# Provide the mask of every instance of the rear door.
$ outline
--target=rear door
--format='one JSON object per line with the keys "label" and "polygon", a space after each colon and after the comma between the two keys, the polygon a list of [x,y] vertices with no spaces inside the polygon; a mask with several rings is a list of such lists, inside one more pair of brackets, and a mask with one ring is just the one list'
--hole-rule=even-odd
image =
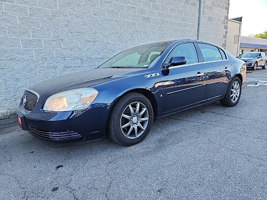
{"label": "rear door", "polygon": [[231,67],[229,61],[226,56],[225,52],[221,49],[215,46],[209,44],[201,43],[197,43],[197,47],[200,52],[200,60],[201,64],[205,70],[206,83],[205,100],[212,100],[212,99],[224,96],[228,86],[229,80],[231,76]]}

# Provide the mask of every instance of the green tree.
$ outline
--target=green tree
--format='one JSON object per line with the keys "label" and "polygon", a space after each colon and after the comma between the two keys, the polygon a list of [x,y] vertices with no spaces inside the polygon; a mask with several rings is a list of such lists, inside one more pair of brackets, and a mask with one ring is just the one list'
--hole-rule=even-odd
{"label": "green tree", "polygon": [[265,33],[260,33],[255,35],[254,37],[258,38],[267,39],[267,31],[263,32]]}

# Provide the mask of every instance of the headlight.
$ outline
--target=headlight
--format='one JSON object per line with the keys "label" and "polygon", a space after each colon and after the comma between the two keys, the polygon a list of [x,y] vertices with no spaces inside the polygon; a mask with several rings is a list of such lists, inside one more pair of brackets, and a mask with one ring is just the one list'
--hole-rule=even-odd
{"label": "headlight", "polygon": [[89,107],[96,97],[98,93],[98,91],[92,88],[80,88],[82,89],[77,89],[61,92],[53,95],[48,98],[45,103],[43,109],[46,111],[66,111],[81,110],[86,108]]}

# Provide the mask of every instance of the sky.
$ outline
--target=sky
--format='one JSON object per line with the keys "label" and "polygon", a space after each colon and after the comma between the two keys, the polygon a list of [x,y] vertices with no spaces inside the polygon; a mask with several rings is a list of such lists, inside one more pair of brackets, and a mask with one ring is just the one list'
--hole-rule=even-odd
{"label": "sky", "polygon": [[243,16],[242,26],[241,33],[242,36],[248,36],[253,35],[267,31],[267,0],[230,0],[230,4],[229,17],[230,18],[240,17]]}

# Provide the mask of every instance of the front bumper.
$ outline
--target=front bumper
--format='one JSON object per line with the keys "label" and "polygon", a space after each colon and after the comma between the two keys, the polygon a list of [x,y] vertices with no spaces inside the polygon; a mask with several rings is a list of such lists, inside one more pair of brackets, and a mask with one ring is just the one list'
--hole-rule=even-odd
{"label": "front bumper", "polygon": [[246,62],[246,67],[249,68],[253,68],[255,63],[250,62]]}
{"label": "front bumper", "polygon": [[86,111],[78,112],[73,111],[69,112],[47,112],[41,111],[37,113],[31,112],[27,113],[21,105],[20,109],[17,113],[17,119],[18,123],[22,129],[27,131],[33,135],[46,140],[62,142],[63,141],[69,141],[86,140],[93,139],[101,137],[105,134],[107,123],[108,113],[106,108],[102,107],[89,108]]}

